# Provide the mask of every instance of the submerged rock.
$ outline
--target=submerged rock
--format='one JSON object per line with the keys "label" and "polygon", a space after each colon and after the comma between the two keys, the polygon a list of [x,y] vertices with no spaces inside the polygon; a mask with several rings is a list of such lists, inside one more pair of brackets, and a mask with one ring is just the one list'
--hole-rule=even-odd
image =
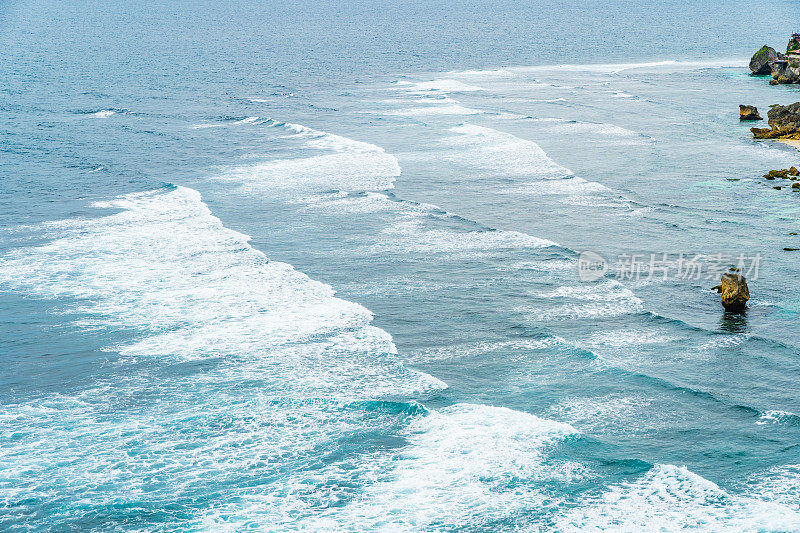
{"label": "submerged rock", "polygon": [[786,106],[772,106],[768,113],[768,123],[771,128],[751,128],[754,138],[761,139],[800,139],[800,101]]}
{"label": "submerged rock", "polygon": [[772,73],[769,61],[773,61],[782,57],[776,50],[766,45],[765,45],[755,53],[750,60],[749,67],[753,75],[767,75]]}
{"label": "submerged rock", "polygon": [[740,120],[744,121],[748,121],[763,120],[755,106],[747,105],[740,105]]}
{"label": "submerged rock", "polygon": [[711,290],[717,290],[721,295],[720,299],[722,304],[726,311],[738,312],[744,310],[747,302],[750,298],[749,291],[745,278],[738,270],[732,272],[724,273],[721,277],[721,284]]}

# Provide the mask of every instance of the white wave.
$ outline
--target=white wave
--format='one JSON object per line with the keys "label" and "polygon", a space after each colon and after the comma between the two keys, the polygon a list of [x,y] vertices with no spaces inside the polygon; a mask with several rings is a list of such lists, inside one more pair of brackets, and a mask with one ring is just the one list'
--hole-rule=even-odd
{"label": "white wave", "polygon": [[348,151],[372,153],[373,152],[384,152],[384,150],[376,145],[342,136],[310,128],[299,124],[289,123],[274,123],[276,127],[281,127],[301,138],[306,139],[306,145],[313,148],[338,151]]}
{"label": "white wave", "polygon": [[564,299],[577,301],[557,305],[553,305],[546,308],[527,306],[518,309],[535,321],[579,319],[584,318],[605,318],[623,315],[641,313],[644,309],[643,302],[631,291],[615,280],[608,280],[597,284],[585,284],[560,287],[554,291],[538,294],[539,297]]}
{"label": "white wave", "polygon": [[[652,411],[651,406],[656,402],[651,398],[635,397],[619,394],[612,394],[600,397],[586,397],[568,398],[563,400],[549,409],[549,413],[559,420],[565,421],[585,432],[621,431],[627,433],[631,433],[641,430],[640,426],[647,425],[647,417]],[[647,428],[652,430],[652,425]]]}
{"label": "white wave", "polygon": [[237,120],[229,120],[224,122],[210,123],[201,123],[192,125],[192,129],[200,129],[217,128],[228,127],[234,125],[246,125],[250,124],[255,125],[267,123],[273,123],[272,119],[259,117],[260,116],[250,116]]}
{"label": "white wave", "polygon": [[530,81],[532,82],[522,83],[517,87],[524,90],[541,88],[550,89],[556,89],[571,90],[578,89],[578,87],[571,85],[565,85],[561,84],[544,82],[536,81]]}
{"label": "white wave", "polygon": [[507,70],[516,73],[545,72],[585,72],[615,75],[628,70],[645,70],[649,69],[664,72],[687,70],[696,70],[706,68],[740,67],[746,65],[749,59],[737,58],[730,59],[699,61],[684,61],[670,60],[649,62],[629,63],[594,64],[568,64],[512,67]]}
{"label": "white wave", "polygon": [[436,79],[436,80],[414,83],[409,84],[409,89],[416,91],[430,91],[453,92],[472,92],[485,90],[483,88],[467,84],[461,81],[452,79]]}
{"label": "white wave", "polygon": [[481,343],[465,345],[457,345],[424,350],[406,355],[407,359],[416,363],[438,361],[458,358],[473,357],[497,351],[520,350],[526,351],[559,348],[572,346],[564,338],[554,336],[537,339],[524,339]]}
{"label": "white wave", "polygon": [[588,284],[561,286],[553,290],[536,294],[543,298],[569,298],[578,299],[582,301],[605,301],[621,299],[628,299],[633,297],[633,293],[616,280],[608,280],[593,284]]}
{"label": "white wave", "polygon": [[759,419],[755,424],[761,425],[765,425],[769,423],[775,424],[779,424],[789,420],[797,419],[797,414],[788,411],[778,410],[768,410],[760,414]]}
{"label": "white wave", "polygon": [[335,189],[353,191],[385,190],[393,187],[395,178],[400,175],[401,171],[397,158],[387,153],[379,146],[310,128],[303,125],[270,121],[273,126],[285,129],[295,137],[304,141],[304,147],[329,153],[302,158],[278,159],[254,164],[231,167],[217,179],[239,182],[244,188],[297,189],[326,190]]}
{"label": "white wave", "polygon": [[245,189],[301,189],[324,190],[333,189],[355,191],[384,190],[393,188],[395,178],[400,175],[400,167],[395,157],[381,152],[366,153],[362,152],[349,153],[345,152],[297,159],[280,159],[253,165],[233,167],[218,179],[240,182]]}
{"label": "white wave", "polygon": [[517,251],[559,246],[555,242],[514,231],[492,230],[459,231],[455,229],[440,229],[441,224],[430,225],[431,220],[447,223],[453,219],[455,215],[442,211],[439,207],[429,204],[392,201],[386,194],[374,193],[352,196],[338,194],[306,196],[295,200],[306,204],[308,208],[339,213],[380,213],[386,216],[386,224],[375,241],[350,251],[367,255],[376,255],[389,253],[414,254],[447,254],[453,257],[472,258],[512,250]]}
{"label": "white wave", "polygon": [[[405,416],[348,407],[349,402],[425,396],[447,387],[440,380],[400,365],[391,336],[371,324],[372,314],[362,306],[335,297],[331,287],[312,280],[289,265],[271,261],[249,245],[247,236],[225,228],[211,213],[195,190],[178,188],[127,195],[95,206],[119,211],[114,214],[47,225],[44,230],[58,236],[46,245],[16,249],[0,257],[0,288],[62,302],[57,310],[80,326],[100,328],[126,340],[108,348],[122,352],[99,362],[98,374],[118,367],[111,380],[91,381],[72,392],[36,398],[28,402],[0,405],[2,427],[16,437],[0,447],[0,473],[13,482],[0,485],[0,500],[22,502],[13,512],[29,515],[43,498],[61,502],[50,518],[60,523],[80,523],[85,514],[111,505],[138,506],[143,502],[183,500],[182,510],[191,515],[229,510],[231,519],[252,500],[266,504],[248,510],[247,521],[273,526],[292,514],[317,514],[302,497],[318,488],[320,481],[309,478],[306,459],[337,448],[338,439],[368,431],[394,432]],[[184,529],[187,520],[166,514],[164,527]],[[322,472],[334,482],[346,479],[335,464]],[[337,493],[319,496],[336,502]],[[201,508],[190,502],[205,498]]]}
{"label": "white wave", "polygon": [[91,116],[99,118],[106,118],[110,117],[115,114],[116,114],[116,111],[112,110],[102,110],[91,114]]}
{"label": "white wave", "polygon": [[760,472],[750,477],[745,489],[745,494],[753,498],[782,505],[790,508],[796,512],[800,512],[800,464],[788,464],[771,468],[764,472]]}
{"label": "white wave", "polygon": [[387,242],[379,243],[372,246],[372,252],[380,252],[400,249],[405,252],[424,254],[447,253],[465,253],[469,256],[474,257],[481,253],[489,253],[505,250],[532,249],[559,246],[552,241],[535,237],[519,232],[491,230],[463,232],[440,230],[427,230],[420,228],[418,222],[412,222],[408,224],[400,224],[382,232],[390,235],[394,238]]}
{"label": "white wave", "polygon": [[310,524],[303,524],[311,529],[404,531],[439,530],[488,527],[495,521],[540,508],[545,502],[546,496],[540,486],[549,480],[574,481],[588,476],[580,464],[553,460],[548,453],[550,447],[577,433],[571,426],[506,408],[467,404],[456,404],[415,420],[405,433],[409,444],[386,463],[387,472],[379,476],[377,482],[367,487],[363,496],[342,509],[332,509]]}
{"label": "white wave", "polygon": [[382,213],[398,209],[396,205],[385,194],[374,192],[368,192],[362,195],[352,196],[342,191],[325,195],[316,194],[301,196],[291,200],[295,203],[303,204],[306,209],[321,211],[337,214],[348,213]]}
{"label": "white wave", "polygon": [[473,115],[483,113],[482,111],[470,108],[457,104],[452,104],[452,105],[417,107],[398,110],[390,113],[392,115],[407,116],[411,117],[420,116],[451,115]]}
{"label": "white wave", "polygon": [[647,206],[636,208],[629,204],[629,211],[620,214],[623,216],[634,218],[639,218],[644,217],[656,211],[656,208],[653,206]]}
{"label": "white wave", "polygon": [[586,196],[592,193],[596,193],[591,197],[598,201],[603,200],[607,202],[609,198],[608,193],[612,193],[611,189],[599,183],[588,181],[582,178],[573,176],[571,176],[561,179],[544,180],[525,183],[515,187],[508,188],[504,192],[515,194],[564,195],[562,194],[577,195],[582,195]]}
{"label": "white wave", "polygon": [[243,119],[234,122],[234,124],[250,124],[255,123],[260,120],[260,117],[256,116],[250,116]]}
{"label": "white wave", "polygon": [[448,73],[449,76],[485,79],[503,79],[514,78],[518,76],[518,74],[507,69],[494,69],[490,70],[477,70],[455,71]]}
{"label": "white wave", "polygon": [[569,134],[588,135],[595,135],[600,139],[610,137],[616,139],[624,139],[629,142],[635,142],[640,143],[646,141],[647,137],[636,132],[613,124],[584,122],[555,118],[534,118],[533,122],[547,123],[552,124],[552,128],[557,131]]}
{"label": "white wave", "polygon": [[691,472],[684,467],[669,465],[658,465],[637,480],[612,486],[605,492],[586,499],[581,505],[556,517],[555,528],[560,531],[603,531],[610,530],[622,532],[655,531],[667,532],[692,530],[713,531],[795,531],[800,529],[800,515],[791,507],[774,502],[768,502],[755,498],[728,493],[712,482]]}
{"label": "white wave", "polygon": [[600,136],[615,137],[631,137],[641,139],[644,137],[635,132],[613,124],[600,124],[580,122],[565,122],[558,128],[572,133],[583,134],[592,134]]}
{"label": "white wave", "polygon": [[[120,213],[97,219],[76,220],[65,230],[68,234],[42,247],[12,251],[0,266],[0,285],[26,291],[47,298],[77,298],[83,301],[78,311],[87,315],[84,324],[134,328],[147,335],[137,343],[116,347],[126,355],[183,359],[222,357],[243,352],[254,355],[270,353],[270,364],[291,374],[296,364],[305,364],[303,358],[321,350],[332,354],[353,351],[393,354],[396,351],[388,334],[370,325],[372,313],[354,303],[335,298],[330,286],[311,280],[287,264],[268,261],[262,253],[248,245],[248,236],[224,228],[219,220],[210,213],[197,191],[182,187],[169,191],[130,194],[108,202],[96,202],[97,207],[122,209]],[[317,393],[329,384],[319,380],[328,379],[332,391],[341,378],[351,371],[350,385],[361,388],[358,395],[369,395],[370,375],[380,397],[394,379],[398,390],[409,392],[424,381],[423,389],[439,380],[402,371],[403,379],[390,378],[388,381],[356,363],[351,354],[345,362],[332,357],[305,375],[325,374],[312,384]],[[300,351],[294,344],[306,342]]]}
{"label": "white wave", "polygon": [[[436,229],[427,229],[422,222],[427,215],[425,211],[416,210],[409,213],[404,213],[404,220],[399,220],[381,232],[391,237],[373,246],[373,251],[387,251],[399,248],[405,252],[422,253],[489,252],[511,249],[532,249],[559,246],[555,242],[514,231],[490,230],[461,232]],[[445,213],[444,217],[453,216]]]}
{"label": "white wave", "polygon": [[526,115],[519,114],[506,112],[487,112],[492,118],[496,118],[502,120],[516,120],[529,119],[530,117]]}
{"label": "white wave", "polygon": [[721,348],[728,348],[739,345],[750,339],[752,335],[744,333],[746,334],[727,335],[729,334],[721,335],[717,335],[700,345],[697,349],[698,352],[713,352]]}
{"label": "white wave", "polygon": [[572,172],[556,163],[535,142],[519,138],[513,135],[489,128],[464,123],[449,130],[459,135],[446,139],[446,143],[458,148],[459,150],[445,154],[447,158],[458,163],[508,176],[543,178],[551,179],[571,176]]}
{"label": "white wave", "polygon": [[636,346],[648,345],[667,344],[679,341],[681,339],[673,335],[666,334],[657,330],[649,329],[638,329],[628,328],[626,329],[616,329],[595,333],[585,339],[582,343],[593,348],[624,348]]}

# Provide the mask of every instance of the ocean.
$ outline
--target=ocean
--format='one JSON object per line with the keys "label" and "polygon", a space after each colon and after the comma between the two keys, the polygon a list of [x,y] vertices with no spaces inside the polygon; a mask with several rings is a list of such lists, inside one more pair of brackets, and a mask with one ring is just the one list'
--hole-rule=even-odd
{"label": "ocean", "polygon": [[[303,1],[63,3],[49,1],[0,3],[0,442],[0,530],[9,531],[800,531],[800,351],[798,267],[800,193],[761,174],[800,163],[796,148],[772,141],[754,141],[737,107],[800,101],[799,89],[748,75],[748,57],[763,44],[782,47],[800,14],[797,3],[770,0],[757,6],[742,1],[476,2]],[[752,297],[745,314],[725,314],[713,287],[732,265],[746,271]]]}

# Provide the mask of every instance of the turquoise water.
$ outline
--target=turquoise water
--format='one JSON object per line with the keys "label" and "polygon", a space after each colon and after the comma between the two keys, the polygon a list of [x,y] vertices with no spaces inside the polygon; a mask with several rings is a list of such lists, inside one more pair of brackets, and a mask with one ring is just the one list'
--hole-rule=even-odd
{"label": "turquoise water", "polygon": [[[777,47],[794,27],[775,21],[774,13],[799,14],[791,3],[769,2],[751,14],[751,3],[660,3],[363,3],[118,4],[13,2],[1,5],[0,130],[0,530],[270,531],[647,530],[800,531],[800,427],[797,256],[783,247],[799,247],[798,195],[759,178],[764,171],[798,163],[796,150],[771,142],[754,142],[737,117],[738,104],[785,104],[800,99],[794,87],[774,87],[746,73],[747,56],[766,41]],[[619,278],[614,268],[595,281],[580,279],[578,255],[588,249],[606,258],[714,255],[760,257],[759,273],[750,275],[751,304],[745,316],[722,313],[711,276]]]}

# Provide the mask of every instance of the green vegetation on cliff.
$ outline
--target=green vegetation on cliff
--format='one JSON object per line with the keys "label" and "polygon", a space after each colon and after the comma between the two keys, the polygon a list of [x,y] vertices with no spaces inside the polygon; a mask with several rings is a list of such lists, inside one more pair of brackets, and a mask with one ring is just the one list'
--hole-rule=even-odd
{"label": "green vegetation on cliff", "polygon": [[769,56],[769,53],[771,49],[768,45],[764,45],[753,55],[753,59],[765,57],[763,56]]}

